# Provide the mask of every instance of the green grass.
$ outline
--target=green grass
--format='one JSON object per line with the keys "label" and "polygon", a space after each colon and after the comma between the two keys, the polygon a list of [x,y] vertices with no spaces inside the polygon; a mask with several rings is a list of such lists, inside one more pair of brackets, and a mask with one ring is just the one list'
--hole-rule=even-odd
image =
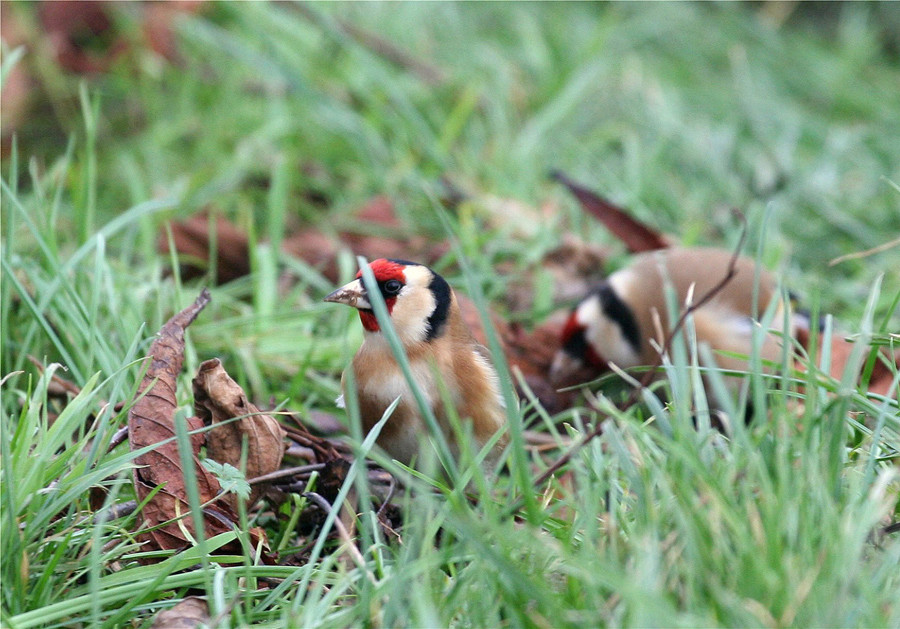
{"label": "green grass", "polygon": [[[599,243],[613,243],[545,174],[558,167],[633,210],[639,217],[690,244],[734,245],[741,231],[729,208],[743,208],[750,225],[747,251],[777,271],[814,311],[835,317],[823,334],[859,334],[853,367],[868,361],[868,342],[900,329],[898,248],[829,267],[830,259],[878,246],[900,234],[900,66],[877,38],[886,5],[842,5],[829,37],[800,19],[776,29],[752,5],[447,4],[310,5],[314,23],[291,5],[223,4],[177,23],[185,66],[177,69],[137,47],[102,76],[88,80],[65,75],[27,50],[20,61],[34,70],[45,118],[27,124],[2,167],[2,279],[0,285],[2,448],[2,625],[12,627],[149,626],[155,612],[200,589],[223,626],[900,626],[900,536],[876,533],[898,515],[900,423],[897,401],[863,396],[849,374],[839,382],[813,371],[793,378],[751,374],[746,392],[761,420],[723,435],[693,421],[690,409],[703,399],[688,351],[673,354],[667,408],[649,393],[642,406],[619,412],[602,396],[556,419],[571,437],[602,418],[607,428],[566,466],[573,482],[531,488],[528,468],[545,465],[520,447],[509,454],[511,473],[489,482],[466,454],[460,468],[482,499],[472,506],[457,489],[392,468],[421,491],[399,500],[404,518],[401,544],[385,538],[375,522],[358,469],[343,488],[362,491],[358,535],[364,566],[348,561],[323,530],[301,540],[288,526],[296,504],[265,524],[272,542],[313,545],[311,562],[298,566],[255,566],[250,555],[202,558],[199,548],[141,567],[131,517],[102,521],[95,514],[132,496],[128,445],[106,451],[114,430],[123,427],[154,332],[171,314],[191,302],[202,284],[166,274],[173,260],[156,252],[156,234],[165,221],[211,208],[251,232],[253,275],[212,289],[213,302],[190,329],[180,402],[188,413],[191,375],[201,360],[218,355],[254,401],[276,400],[299,412],[333,409],[339,377],[362,337],[355,317],[320,302],[332,286],[313,269],[278,252],[277,243],[299,225],[313,224],[330,233],[375,194],[388,194],[411,231],[458,241],[438,267],[454,286],[504,314],[510,283],[537,272],[540,259],[569,231]],[[378,34],[442,71],[443,81],[433,85],[375,55],[339,30],[336,17]],[[31,354],[83,389],[63,404],[28,360]],[[455,213],[440,209],[444,175],[468,195]],[[544,204],[553,209],[545,224],[508,217],[513,201],[533,213]],[[119,10],[118,26],[136,38],[136,12]],[[540,301],[517,317],[536,324],[544,314]],[[344,277],[356,271],[354,252],[342,253]],[[381,458],[358,434],[357,452]],[[514,520],[507,511],[517,499],[525,506]],[[208,552],[229,540],[208,539]],[[309,194],[325,195],[326,211]]]}

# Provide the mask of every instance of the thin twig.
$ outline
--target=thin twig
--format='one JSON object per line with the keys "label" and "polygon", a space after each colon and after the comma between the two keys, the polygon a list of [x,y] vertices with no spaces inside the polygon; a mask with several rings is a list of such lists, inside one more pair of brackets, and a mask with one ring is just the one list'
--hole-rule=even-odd
{"label": "thin twig", "polygon": [[[67,394],[75,397],[81,393],[81,388],[74,383],[53,372],[48,388],[48,392],[53,395],[62,396]],[[42,376],[46,370],[46,366],[30,353],[25,356],[37,369]],[[101,406],[107,402],[101,401]]]}
{"label": "thin twig", "polygon": [[829,261],[828,266],[834,266],[845,261],[864,258],[900,245],[900,238],[898,238],[893,240],[863,251],[855,252],[839,256]]}
{"label": "thin twig", "polygon": [[94,517],[94,523],[99,525],[109,521],[117,519],[131,515],[135,510],[138,503],[134,500],[130,500],[125,502],[110,505],[109,507],[98,512]]}
{"label": "thin twig", "polygon": [[126,425],[116,431],[113,435],[108,446],[108,452],[111,452],[114,448],[123,443],[128,439],[128,426]]}
{"label": "thin twig", "polygon": [[282,427],[286,432],[289,437],[300,445],[307,447],[313,450],[317,458],[321,461],[327,461],[339,457],[339,453],[333,444],[328,440],[324,438],[314,436],[303,426],[298,427],[282,424]]}
{"label": "thin twig", "polygon": [[388,490],[386,497],[382,501],[382,503],[377,512],[376,517],[381,520],[383,513],[393,496],[395,492],[397,485],[396,479],[390,474],[390,482]]}
{"label": "thin twig", "polygon": [[[356,563],[361,570],[366,570],[365,561],[348,532],[345,526],[339,517],[335,517],[333,521],[339,536]],[[302,495],[310,500],[318,506],[328,515],[334,508],[324,497],[317,493],[313,492],[304,492]]]}
{"label": "thin twig", "polygon": [[248,480],[249,485],[255,484],[292,476],[310,473],[316,471],[320,471],[326,467],[326,463],[317,463],[308,465],[281,469],[262,475],[253,478]]}

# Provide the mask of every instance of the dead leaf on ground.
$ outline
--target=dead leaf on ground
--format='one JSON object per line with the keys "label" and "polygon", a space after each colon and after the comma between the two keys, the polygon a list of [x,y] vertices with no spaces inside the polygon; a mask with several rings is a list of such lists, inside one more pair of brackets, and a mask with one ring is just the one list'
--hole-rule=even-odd
{"label": "dead leaf on ground", "polygon": [[[193,381],[195,411],[205,426],[223,424],[207,432],[207,456],[221,463],[227,463],[240,470],[245,438],[247,451],[245,475],[248,479],[264,475],[279,469],[284,454],[286,433],[274,417],[261,413],[257,407],[249,401],[243,390],[227,373],[218,358],[202,362]],[[262,494],[265,488],[258,484],[252,486],[250,497],[251,504]],[[233,508],[237,507],[236,496],[231,495],[229,499]],[[222,424],[234,418],[240,419]]]}
{"label": "dead leaf on ground", "polygon": [[115,30],[111,3],[92,0],[85,0],[78,2],[46,2],[38,4],[38,12],[44,34],[57,63],[66,70],[79,73],[96,73],[105,71],[120,54],[126,50],[127,44]]}
{"label": "dead leaf on ground", "polygon": [[128,28],[123,28],[116,24],[122,16],[116,14],[120,9],[117,2],[90,0],[82,0],[77,2],[44,2],[39,4],[38,13],[49,50],[59,65],[67,71],[85,74],[94,74],[107,71],[118,58],[136,46],[145,46],[170,62],[179,60],[174,33],[174,23],[177,15],[197,13],[205,4],[203,0],[175,0],[164,2],[141,2],[138,17],[144,41],[135,41]]}
{"label": "dead leaf on ground", "polygon": [[[171,223],[172,238],[175,250],[183,259],[181,270],[182,279],[187,280],[202,276],[207,271],[198,262],[208,262],[211,254],[210,219],[208,212],[201,212],[184,221]],[[250,273],[249,238],[245,232],[219,214],[215,219],[213,226],[217,258],[216,275],[217,281],[225,283],[246,275]],[[169,253],[169,240],[167,231],[163,228],[158,235],[157,248],[161,253]]]}
{"label": "dead leaf on ground", "polygon": [[[360,209],[352,227],[339,231],[335,237],[314,228],[303,229],[286,237],[282,245],[284,251],[303,260],[332,282],[339,281],[337,257],[342,248],[347,248],[355,254],[374,259],[379,257],[413,259],[429,264],[437,260],[447,252],[449,245],[409,233],[397,218],[393,204],[386,196],[376,196]],[[214,223],[217,260],[212,261],[209,212],[201,212],[183,221],[170,223],[175,251],[182,257],[181,275],[186,279],[202,276],[211,264],[216,264],[216,281],[227,282],[250,273],[249,238],[245,232],[222,216],[217,216]],[[157,240],[157,249],[162,253],[169,253],[169,235],[162,229]]]}
{"label": "dead leaf on ground", "polygon": [[[443,256],[449,249],[449,244],[443,241],[436,241],[411,232],[398,218],[393,201],[385,195],[378,195],[369,200],[358,212],[352,226],[339,232],[340,244],[349,249],[356,255],[361,255],[370,260],[378,258],[389,258],[413,260],[426,264],[432,264]],[[331,273],[323,273],[332,281],[339,280],[336,265]],[[299,251],[295,253],[303,258],[303,253]]]}
{"label": "dead leaf on ground", "polygon": [[[193,518],[185,517],[172,521],[189,513],[185,476],[180,457],[175,425],[177,381],[184,359],[184,332],[211,299],[205,288],[193,304],[174,316],[161,328],[148,356],[149,365],[137,392],[135,403],[129,412],[129,442],[132,451],[155,445],[153,449],[136,457],[133,479],[138,500],[142,502],[156,492],[143,507],[140,540],[152,542],[159,549],[179,549],[191,545],[190,536],[195,536]],[[203,440],[203,434],[193,434],[191,440],[193,465],[201,503],[205,505],[203,518],[206,538],[232,529],[238,518],[228,505],[220,501],[212,503],[221,490],[218,479],[201,465],[198,454]],[[187,420],[186,431],[202,428],[202,422],[195,417]]]}
{"label": "dead leaf on ground", "polygon": [[575,182],[559,170],[552,175],[555,180],[565,185],[577,199],[584,210],[596,218],[615,236],[625,245],[629,252],[636,253],[666,248],[672,244],[662,234],[631,216],[623,209],[608,200],[601,197],[587,188]]}
{"label": "dead leaf on ground", "polygon": [[201,598],[194,596],[189,596],[171,608],[159,612],[151,625],[151,629],[193,629],[201,625],[209,626],[211,622],[207,602]]}
{"label": "dead leaf on ground", "polygon": [[577,397],[574,391],[560,390],[557,384],[551,381],[549,376],[553,358],[561,346],[562,329],[565,321],[566,313],[559,312],[549,318],[544,322],[530,331],[519,325],[512,325],[512,335],[507,342],[507,359],[511,367],[516,367],[521,371],[526,384],[547,412],[554,414],[570,408]]}
{"label": "dead leaf on ground", "polygon": [[561,244],[544,256],[543,267],[552,275],[555,302],[566,302],[581,298],[606,277],[605,266],[610,252],[604,247],[586,242],[574,236],[568,235],[563,237]]}

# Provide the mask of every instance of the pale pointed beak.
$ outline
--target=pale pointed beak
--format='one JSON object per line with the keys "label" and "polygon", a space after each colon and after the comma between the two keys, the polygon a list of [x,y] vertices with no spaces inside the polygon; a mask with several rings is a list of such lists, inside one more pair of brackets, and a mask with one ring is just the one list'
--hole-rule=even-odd
{"label": "pale pointed beak", "polygon": [[336,290],[324,298],[324,302],[339,303],[344,304],[362,310],[371,310],[371,305],[367,299],[365,290],[360,279],[357,279]]}
{"label": "pale pointed beak", "polygon": [[587,368],[584,362],[565,351],[559,350],[555,355],[550,369],[549,378],[551,383],[555,386],[561,387],[572,386],[586,381],[590,379]]}

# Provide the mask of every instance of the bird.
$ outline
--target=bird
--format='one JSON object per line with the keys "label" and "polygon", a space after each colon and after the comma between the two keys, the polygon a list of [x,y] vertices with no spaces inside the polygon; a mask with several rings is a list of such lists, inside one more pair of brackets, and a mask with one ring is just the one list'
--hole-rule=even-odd
{"label": "bird", "polygon": [[[588,381],[610,370],[610,363],[622,368],[660,365],[659,350],[674,324],[667,315],[666,282],[672,286],[678,309],[683,309],[688,295],[696,302],[722,282],[734,264],[735,275],[717,291],[710,300],[692,313],[698,346],[705,343],[710,349],[728,352],[714,354],[717,366],[729,370],[747,370],[747,361],[734,355],[748,356],[752,354],[754,329],[773,299],[779,302],[769,330],[758,332],[763,335],[759,353],[763,361],[780,362],[783,337],[792,332],[792,322],[782,314],[791,304],[781,298],[776,278],[751,259],[719,248],[687,247],[671,247],[638,254],[624,267],[593,288],[572,310],[561,332],[560,345],[551,365],[550,378],[554,383],[571,385]],[[740,379],[725,378],[732,392],[739,386]]]}
{"label": "bird", "polygon": [[[503,431],[485,459],[485,466],[496,462],[506,443],[506,408],[497,373],[489,359],[487,350],[476,342],[463,320],[456,295],[443,277],[425,265],[405,260],[379,258],[369,264],[393,325],[410,365],[412,378],[430,407],[454,458],[458,460],[460,449],[456,432],[451,425],[442,390],[446,393],[462,423],[470,423],[473,445],[480,449],[499,432]],[[324,301],[356,307],[364,332],[364,340],[341,380],[342,393],[339,403],[347,392],[347,371],[352,369],[363,428],[368,433],[398,396],[399,403],[377,437],[376,443],[393,458],[408,466],[423,459],[419,450],[422,437],[428,429],[412,390],[377,320],[360,269],[355,279],[328,295]]]}

